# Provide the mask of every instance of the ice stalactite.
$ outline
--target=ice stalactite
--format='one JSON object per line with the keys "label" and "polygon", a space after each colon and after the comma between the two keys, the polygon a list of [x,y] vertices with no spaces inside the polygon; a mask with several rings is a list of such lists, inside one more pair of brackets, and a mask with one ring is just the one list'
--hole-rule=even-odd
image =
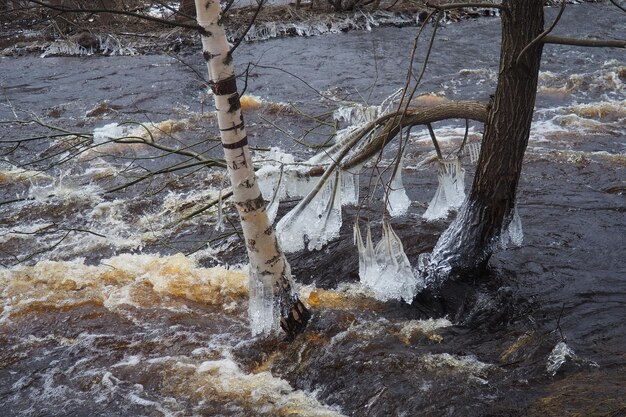
{"label": "ice stalactite", "polygon": [[342,222],[341,207],[341,171],[336,171],[334,175],[323,185],[322,189],[310,203],[306,204],[306,200],[303,200],[277,223],[276,230],[281,246],[285,252],[294,252],[305,249],[312,250],[319,250],[329,241],[338,237]]}
{"label": "ice stalactite", "polygon": [[[502,231],[500,237],[500,245],[502,249],[507,249],[509,242],[515,247],[521,246],[523,242],[523,231],[521,219],[518,212],[517,205],[515,205],[512,211],[511,219],[507,226]],[[506,225],[506,221],[504,224]]]}
{"label": "ice stalactite", "polygon": [[474,142],[468,144],[466,149],[470,159],[471,164],[472,163],[477,163],[479,157],[481,146],[482,145],[478,142]]}
{"label": "ice stalactite", "polygon": [[403,157],[401,156],[399,161],[395,168],[395,170],[387,191],[386,202],[387,210],[392,217],[397,217],[405,215],[408,212],[411,202],[406,193],[402,179],[402,163]]}
{"label": "ice stalactite", "polygon": [[352,172],[344,171],[341,172],[341,201],[342,205],[358,205],[359,197],[359,174],[360,168],[356,168],[351,171]]}
{"label": "ice stalactite", "polygon": [[375,298],[382,301],[393,300],[403,300],[410,304],[418,291],[424,288],[424,282],[414,274],[399,238],[387,220],[383,220],[381,241],[373,248],[370,227],[368,223],[366,239],[364,243],[358,224],[355,224],[354,235],[359,254],[359,272],[361,283],[373,291]]}
{"label": "ice stalactite", "polygon": [[438,187],[436,193],[423,216],[426,220],[430,221],[445,218],[450,210],[457,209],[462,205],[465,199],[464,180],[465,172],[458,157],[453,158],[440,160],[438,167]]}

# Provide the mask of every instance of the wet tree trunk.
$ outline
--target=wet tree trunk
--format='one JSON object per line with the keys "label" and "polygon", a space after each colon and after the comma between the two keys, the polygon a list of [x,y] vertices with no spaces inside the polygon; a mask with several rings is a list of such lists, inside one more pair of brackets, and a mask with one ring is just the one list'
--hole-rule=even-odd
{"label": "wet tree trunk", "polygon": [[258,186],[252,163],[237,89],[232,56],[223,26],[219,20],[221,9],[219,0],[195,0],[196,11],[198,24],[205,30],[202,35],[203,55],[206,61],[211,85],[214,93],[219,127],[226,161],[233,191],[233,199],[239,213],[250,264],[250,317],[253,334],[268,333],[280,325],[290,338],[304,329],[310,314],[294,292],[289,265],[277,242],[276,236],[272,226],[269,222],[264,201]]}
{"label": "wet tree trunk", "polygon": [[451,275],[456,276],[482,272],[493,252],[497,248],[500,236],[511,220],[523,158],[527,146],[533,114],[542,49],[542,43],[538,42],[520,55],[526,46],[530,44],[543,30],[543,0],[505,0],[502,15],[502,40],[499,76],[495,94],[490,102],[480,156],[471,191],[457,217],[440,238],[433,252],[428,273],[430,278],[436,283]]}

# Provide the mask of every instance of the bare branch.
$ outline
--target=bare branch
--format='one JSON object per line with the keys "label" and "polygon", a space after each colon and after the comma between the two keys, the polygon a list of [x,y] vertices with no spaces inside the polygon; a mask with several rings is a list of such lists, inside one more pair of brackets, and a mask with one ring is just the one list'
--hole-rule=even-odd
{"label": "bare branch", "polygon": [[610,0],[611,3],[617,7],[622,11],[626,13],[626,8],[625,8],[617,3],[615,0]]}
{"label": "bare branch", "polygon": [[523,56],[530,48],[538,43],[548,35],[555,27],[561,18],[566,6],[566,0],[561,0],[561,7],[558,14],[553,22],[548,29],[545,30],[529,43],[519,54],[516,60],[516,65],[519,65],[520,61]]}
{"label": "bare branch", "polygon": [[548,35],[541,41],[545,44],[555,44],[576,46],[587,47],[603,47],[626,48],[626,40],[613,40],[591,39],[586,39],[566,37],[560,36]]}
{"label": "bare branch", "polygon": [[427,2],[426,5],[428,7],[443,11],[447,10],[451,10],[471,7],[478,8],[494,8],[502,10],[505,7],[501,4],[497,3],[479,3],[481,2],[473,3],[454,3],[441,5],[437,5]]}
{"label": "bare branch", "polygon": [[31,3],[33,3],[45,8],[61,12],[76,13],[93,13],[91,14],[104,13],[124,15],[141,19],[166,25],[180,27],[194,30],[204,34],[205,31],[200,25],[168,20],[155,17],[130,11],[102,8],[104,9],[94,8],[78,8],[78,9],[50,4],[37,0],[27,0]]}

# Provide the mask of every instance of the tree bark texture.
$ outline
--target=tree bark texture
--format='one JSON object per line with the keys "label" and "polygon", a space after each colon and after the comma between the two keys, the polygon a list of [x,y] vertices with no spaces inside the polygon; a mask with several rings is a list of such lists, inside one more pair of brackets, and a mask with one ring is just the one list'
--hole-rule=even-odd
{"label": "tree bark texture", "polygon": [[269,223],[264,201],[258,186],[252,163],[237,89],[232,56],[224,28],[220,22],[221,9],[219,0],[195,0],[197,22],[205,30],[202,36],[203,54],[207,64],[211,87],[214,93],[217,116],[228,172],[232,183],[233,199],[239,213],[250,264],[249,290],[250,294],[250,319],[253,334],[268,333],[278,328],[279,323],[289,337],[293,337],[305,327],[310,314],[294,292],[289,264],[279,246],[272,225]]}
{"label": "tree bark texture", "polygon": [[503,3],[502,22],[502,39],[499,75],[495,94],[490,102],[478,165],[470,193],[456,218],[440,238],[432,254],[428,277],[436,283],[448,276],[481,272],[497,246],[501,234],[511,220],[524,155],[528,141],[533,114],[543,44],[539,41],[520,56],[521,51],[543,31],[543,0],[507,0]]}

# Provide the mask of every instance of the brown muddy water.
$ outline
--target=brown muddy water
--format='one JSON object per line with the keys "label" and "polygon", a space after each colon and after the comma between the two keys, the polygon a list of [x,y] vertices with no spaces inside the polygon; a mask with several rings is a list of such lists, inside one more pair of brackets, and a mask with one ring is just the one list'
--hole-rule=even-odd
{"label": "brown muddy water", "polygon": [[[111,123],[133,122],[134,134],[154,134],[156,143],[218,157],[213,119],[201,80],[180,59],[204,74],[200,56],[0,58],[1,107],[0,218],[0,416],[626,416],[626,55],[623,51],[547,46],[544,53],[536,115],[520,186],[518,206],[524,233],[524,243],[494,255],[488,276],[446,283],[438,293],[422,292],[412,304],[377,301],[358,281],[358,257],[351,236],[356,208],[345,208],[341,236],[317,252],[302,252],[288,255],[303,299],[315,314],[307,331],[290,344],[277,337],[251,338],[247,322],[247,277],[234,213],[227,207],[223,229],[218,227],[215,206],[186,221],[185,216],[217,198],[225,182],[221,170],[195,167],[162,175],[120,191],[106,192],[152,171],[188,160],[141,145],[103,144],[93,148],[95,130]],[[246,90],[264,101],[248,100],[249,139],[258,152],[275,145],[302,158],[315,152],[292,141],[317,125],[308,115],[320,116],[355,101],[376,104],[404,84],[408,53],[416,28],[380,28],[367,32],[283,39],[241,45],[237,57],[240,69],[252,62]],[[493,90],[497,69],[498,18],[486,18],[447,25],[442,29],[421,91],[451,98],[486,99]],[[406,156],[404,178],[411,205],[408,215],[391,220],[412,264],[433,246],[448,221],[427,222],[421,217],[435,191],[437,179],[427,132],[414,129]],[[558,30],[563,34],[618,37],[626,33],[625,18],[606,5],[568,7]],[[435,125],[446,150],[453,150],[462,138],[462,126],[449,122]],[[382,207],[377,198],[361,209],[379,234]],[[26,141],[18,147],[5,141],[48,134],[52,125],[76,134]],[[326,125],[305,135],[306,142],[322,143],[333,129]],[[361,196],[375,195],[367,169],[361,176]],[[479,140],[480,126],[472,126],[470,141]],[[462,160],[471,178],[472,162]],[[393,143],[382,164],[393,156]]]}

